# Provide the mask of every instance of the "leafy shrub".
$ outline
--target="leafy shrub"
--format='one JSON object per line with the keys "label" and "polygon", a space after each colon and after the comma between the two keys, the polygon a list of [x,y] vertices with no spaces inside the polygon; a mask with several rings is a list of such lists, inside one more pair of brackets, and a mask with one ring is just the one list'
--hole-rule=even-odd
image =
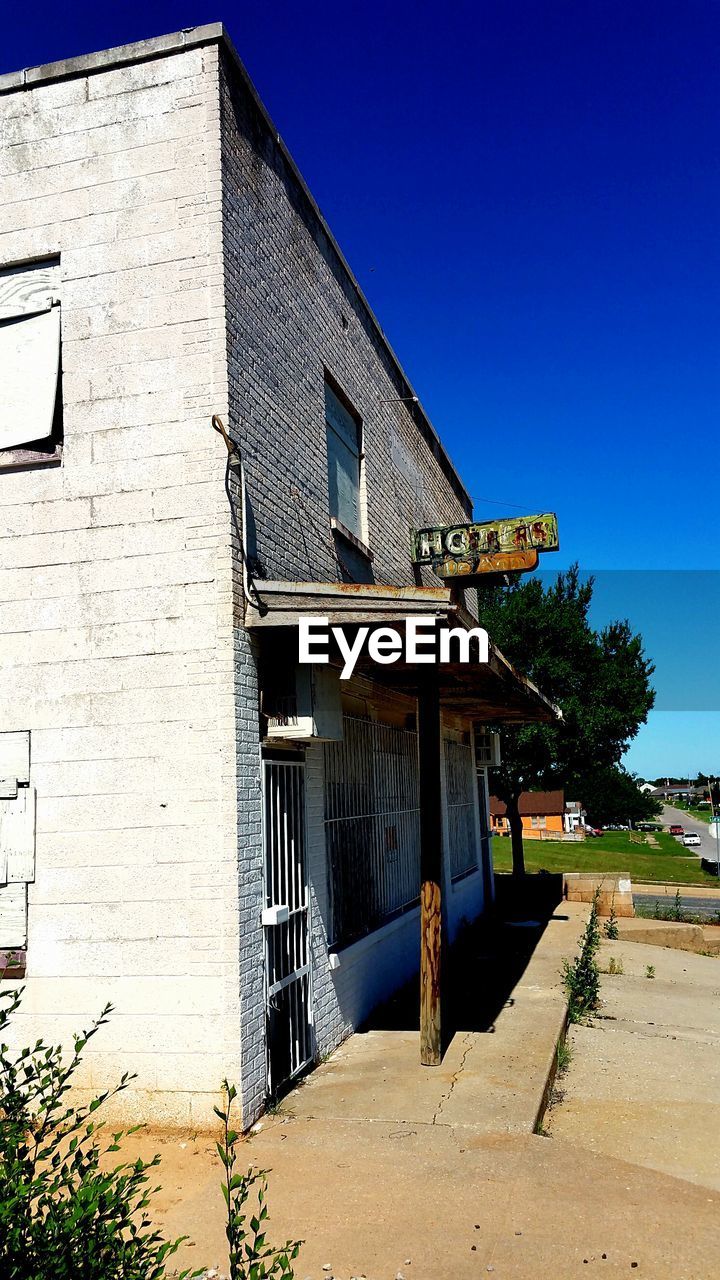
{"label": "leafy shrub", "polygon": [[[166,1275],[165,1264],[186,1237],[168,1243],[153,1229],[147,1211],[156,1188],[150,1185],[150,1171],[160,1163],[157,1154],[149,1163],[140,1159],[105,1169],[105,1157],[118,1151],[123,1130],[106,1136],[104,1124],[92,1118],[103,1104],[126,1088],[134,1076],[125,1073],[116,1087],[94,1097],[87,1105],[71,1105],[67,1098],[85,1046],[107,1020],[112,1007],[108,1004],[89,1030],[75,1036],[73,1054],[65,1062],[62,1047],[47,1045],[42,1039],[12,1055],[6,1043],[0,1043],[0,1274],[4,1280],[143,1280],[159,1280]],[[21,990],[0,991],[0,1038],[20,1003]]]}
{"label": "leafy shrub", "polygon": [[[75,1036],[72,1056],[65,1062],[61,1046],[49,1046],[41,1039],[12,1055],[7,1044],[0,1041],[0,1280],[165,1280],[167,1262],[187,1237],[168,1242],[152,1226],[148,1211],[157,1188],[150,1185],[150,1171],[161,1163],[157,1154],[149,1163],[140,1159],[106,1168],[108,1156],[119,1151],[122,1138],[136,1132],[138,1127],[105,1135],[105,1123],[91,1119],[104,1103],[128,1087],[135,1076],[126,1072],[116,1086],[93,1098],[87,1106],[71,1105],[67,1098],[87,1043],[108,1020],[112,1007],[109,1003],[87,1031]],[[266,1172],[249,1169],[246,1176],[234,1173],[239,1133],[230,1128],[231,1107],[238,1091],[224,1081],[225,1109],[214,1108],[224,1125],[222,1142],[216,1145],[226,1173],[222,1188],[226,1206],[231,1280],[293,1280],[292,1262],[297,1256],[301,1242],[288,1242],[276,1250],[267,1243],[264,1225],[268,1217]],[[21,1002],[21,990],[0,991],[0,1038]],[[257,1202],[248,1223],[245,1206],[252,1192]],[[178,1280],[204,1275],[204,1269],[179,1272]]]}
{"label": "leafy shrub", "polygon": [[[294,1274],[291,1263],[297,1256],[302,1242],[288,1242],[276,1249],[267,1243],[264,1225],[268,1217],[266,1201],[267,1185],[266,1171],[249,1168],[247,1174],[235,1173],[236,1156],[235,1149],[241,1135],[230,1126],[232,1104],[237,1095],[236,1088],[225,1080],[222,1085],[226,1100],[224,1108],[213,1108],[223,1124],[223,1138],[216,1146],[225,1170],[225,1180],[221,1185],[227,1209],[226,1234],[229,1246],[230,1280],[263,1280],[276,1277],[291,1280]],[[257,1207],[248,1221],[247,1202],[251,1192],[257,1197]]]}

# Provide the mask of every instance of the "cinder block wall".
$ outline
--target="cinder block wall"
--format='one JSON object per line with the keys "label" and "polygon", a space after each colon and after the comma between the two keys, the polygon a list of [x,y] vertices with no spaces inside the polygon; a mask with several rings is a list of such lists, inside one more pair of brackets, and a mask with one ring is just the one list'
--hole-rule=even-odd
{"label": "cinder block wall", "polygon": [[[266,578],[336,582],[341,575],[330,530],[324,396],[325,369],[334,378],[363,420],[366,517],[375,581],[394,584],[413,583],[409,546],[410,525],[467,520],[466,497],[419,413],[402,404],[380,402],[411,394],[393,362],[348,271],[323,228],[309,196],[287,162],[273,132],[230,54],[221,48],[220,91],[230,424],[242,447],[250,513],[248,551],[259,560]],[[264,1102],[265,1064],[261,911],[263,876],[260,816],[257,801],[258,746],[252,735],[257,713],[254,657],[248,633],[239,628],[236,637],[240,907],[243,1088],[244,1120],[250,1124]],[[330,978],[323,921],[324,846],[314,836],[311,849],[316,1016],[320,1051],[326,1051],[415,967],[417,920],[410,916],[389,936],[366,942],[364,960]],[[321,748],[308,750],[308,815],[315,835],[322,829]],[[426,584],[437,585],[438,579],[424,570]],[[458,890],[457,903],[469,890]]]}
{"label": "cinder block wall", "polygon": [[[467,520],[464,491],[447,464],[441,465],[439,448],[423,424],[422,415],[405,405],[380,402],[409,394],[348,271],[327,236],[308,194],[288,165],[275,137],[226,52],[221,56],[221,112],[223,155],[223,200],[230,363],[231,421],[244,450],[249,500],[256,528],[257,553],[270,579],[336,581],[339,572],[330,537],[323,370],[328,369],[363,420],[368,535],[376,581],[395,584],[413,583],[409,554],[409,527],[416,524]],[[436,576],[429,574],[427,585],[438,585]]]}
{"label": "cinder block wall", "polygon": [[24,1041],[41,1034],[66,1041],[109,999],[116,1005],[112,1020],[87,1050],[83,1084],[102,1088],[127,1068],[139,1076],[122,1109],[150,1121],[199,1124],[209,1119],[222,1075],[239,1078],[238,932],[233,606],[223,444],[208,426],[211,412],[227,410],[217,49],[215,44],[0,95],[1,153],[0,266],[60,255],[65,448],[62,466],[0,474],[0,729],[31,729],[32,778],[38,789],[36,881],[30,888],[27,992],[14,1034]]}

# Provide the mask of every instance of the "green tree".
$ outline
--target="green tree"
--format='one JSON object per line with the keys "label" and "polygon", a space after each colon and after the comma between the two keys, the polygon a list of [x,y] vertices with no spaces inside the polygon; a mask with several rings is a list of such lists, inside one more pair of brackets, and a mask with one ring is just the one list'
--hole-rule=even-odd
{"label": "green tree", "polygon": [[579,781],[597,770],[616,765],[653,705],[655,695],[649,680],[655,667],[645,658],[641,636],[633,634],[628,621],[615,621],[600,631],[593,630],[588,617],[593,591],[593,578],[582,582],[577,564],[572,566],[547,587],[540,578],[516,579],[509,586],[481,588],[478,592],[480,622],[507,658],[561,708],[563,719],[548,725],[501,726],[503,765],[493,773],[492,789],[506,805],[511,836],[514,874],[525,874],[519,799],[523,791],[561,786],[581,800]]}
{"label": "green tree", "polygon": [[577,797],[582,803],[593,825],[646,821],[654,819],[661,813],[662,805],[657,799],[640,790],[637,779],[620,765],[608,765],[584,774],[577,780]]}

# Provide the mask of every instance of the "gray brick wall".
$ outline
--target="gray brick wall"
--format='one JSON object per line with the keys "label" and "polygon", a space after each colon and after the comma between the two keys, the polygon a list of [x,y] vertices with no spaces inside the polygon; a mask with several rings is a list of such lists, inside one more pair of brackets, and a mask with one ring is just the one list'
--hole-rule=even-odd
{"label": "gray brick wall", "polygon": [[230,418],[244,451],[249,499],[257,532],[257,551],[269,578],[336,581],[339,571],[330,534],[324,407],[324,368],[334,377],[363,421],[368,540],[375,557],[373,568],[378,583],[412,583],[408,533],[410,524],[467,519],[465,509],[408,406],[379,402],[409,393],[378,336],[370,316],[269,130],[227,58],[222,58],[220,91],[223,156],[223,209],[229,350]]}
{"label": "gray brick wall", "polygon": [[[241,444],[251,519],[248,552],[260,561],[264,575],[275,579],[333,581],[342,575],[330,529],[324,407],[325,369],[339,385],[363,421],[365,519],[375,581],[396,584],[414,582],[409,556],[409,526],[427,523],[467,519],[465,494],[441,458],[420,414],[407,405],[380,403],[409,393],[362,300],[268,126],[228,55],[221,52],[219,85],[222,158],[222,196],[228,361],[229,417],[233,435]],[[238,631],[235,648],[240,944],[242,1087],[245,1124],[251,1122],[262,1108],[265,1081],[261,910],[262,904],[261,796],[255,782],[258,760],[258,692],[253,647],[246,633]],[[328,964],[326,864],[323,832],[322,749],[310,746],[307,752],[307,791],[315,1026],[319,1053],[326,1052],[347,1035],[374,1004],[417,966],[417,912],[359,948],[341,970],[331,971]],[[234,539],[237,610],[241,607],[240,547]],[[457,895],[457,904],[474,892],[470,882]],[[438,583],[431,573],[423,571],[427,585]]]}

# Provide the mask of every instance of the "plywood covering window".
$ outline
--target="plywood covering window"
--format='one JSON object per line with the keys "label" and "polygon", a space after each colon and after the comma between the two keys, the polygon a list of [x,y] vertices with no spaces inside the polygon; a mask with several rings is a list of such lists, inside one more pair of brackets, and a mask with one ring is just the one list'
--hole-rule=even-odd
{"label": "plywood covering window", "polygon": [[60,456],[62,437],[61,360],[61,317],[59,291],[59,260],[54,260],[0,269],[0,468],[53,460]]}

